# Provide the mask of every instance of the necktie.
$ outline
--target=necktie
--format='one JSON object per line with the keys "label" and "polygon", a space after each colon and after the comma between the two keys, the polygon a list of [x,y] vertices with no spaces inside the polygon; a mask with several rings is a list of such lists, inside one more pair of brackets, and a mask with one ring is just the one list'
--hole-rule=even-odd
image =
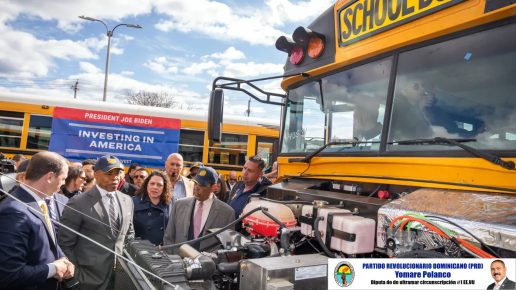
{"label": "necktie", "polygon": [[120,224],[119,226],[119,222],[115,209],[115,198],[114,194],[110,193],[106,193],[109,199],[109,207],[108,211],[111,228],[113,235],[116,236],[118,235]]}
{"label": "necktie", "polygon": [[54,198],[48,197],[44,199],[47,205],[48,211],[49,216],[51,220],[57,220],[57,218],[58,218],[56,214],[55,209],[52,203],[53,199]]}
{"label": "necktie", "polygon": [[48,212],[48,208],[46,203],[41,203],[40,207],[44,216],[45,222],[51,234],[52,239],[54,239],[54,234],[52,225]]}
{"label": "necktie", "polygon": [[500,285],[497,283],[495,283],[495,285],[493,289],[495,290],[499,290],[500,289]]}
{"label": "necktie", "polygon": [[194,215],[194,238],[198,238],[201,230],[202,218],[203,206],[203,202],[200,202]]}

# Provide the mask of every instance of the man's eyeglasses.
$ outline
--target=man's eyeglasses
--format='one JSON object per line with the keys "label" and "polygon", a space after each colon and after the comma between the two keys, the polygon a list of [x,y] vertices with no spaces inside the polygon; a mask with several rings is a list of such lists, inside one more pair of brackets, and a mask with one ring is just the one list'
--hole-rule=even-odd
{"label": "man's eyeglasses", "polygon": [[142,175],[134,175],[133,179],[137,179],[142,178],[140,179],[144,179],[148,176]]}

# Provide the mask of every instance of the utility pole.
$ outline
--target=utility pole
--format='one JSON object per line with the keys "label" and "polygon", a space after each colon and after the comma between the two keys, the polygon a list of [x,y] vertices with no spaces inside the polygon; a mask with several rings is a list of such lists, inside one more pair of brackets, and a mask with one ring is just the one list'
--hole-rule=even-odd
{"label": "utility pole", "polygon": [[77,79],[74,85],[71,86],[71,89],[74,90],[74,99],[76,99],[77,92],[78,90],[78,86],[79,82],[78,79]]}
{"label": "utility pole", "polygon": [[251,100],[249,97],[248,103],[248,107],[246,111],[247,117],[251,116],[250,115],[250,106]]}

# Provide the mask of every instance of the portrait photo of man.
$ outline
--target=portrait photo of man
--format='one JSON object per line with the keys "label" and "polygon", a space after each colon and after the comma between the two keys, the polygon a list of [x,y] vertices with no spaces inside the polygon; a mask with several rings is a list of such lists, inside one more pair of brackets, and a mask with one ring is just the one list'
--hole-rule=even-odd
{"label": "portrait photo of man", "polygon": [[491,275],[495,281],[495,282],[491,284],[486,288],[489,290],[516,289],[516,285],[515,282],[507,278],[506,274],[507,270],[505,263],[501,260],[494,260],[491,264],[490,268],[491,274]]}

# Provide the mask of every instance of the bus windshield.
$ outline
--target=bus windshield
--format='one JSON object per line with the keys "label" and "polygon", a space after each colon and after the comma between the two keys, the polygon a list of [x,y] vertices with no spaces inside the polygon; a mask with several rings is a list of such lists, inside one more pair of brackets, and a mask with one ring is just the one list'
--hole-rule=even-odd
{"label": "bus windshield", "polygon": [[[462,150],[453,146],[424,144],[400,145],[394,142],[403,140],[440,137],[453,138],[472,138],[477,140],[467,144],[473,148],[508,151],[516,148],[516,38],[507,39],[506,35],[516,35],[516,24],[483,31],[434,44],[398,52],[392,56],[343,70],[289,90],[281,153],[297,153],[310,152],[327,142],[346,140],[357,140],[362,142],[356,144],[331,146],[323,152],[380,151],[381,136],[387,134],[385,149],[391,151]],[[396,74],[392,75],[393,56],[397,56]],[[389,91],[389,81],[392,77],[394,88]],[[390,110],[386,110],[389,103],[393,104]],[[392,90],[392,96],[387,95]]]}

